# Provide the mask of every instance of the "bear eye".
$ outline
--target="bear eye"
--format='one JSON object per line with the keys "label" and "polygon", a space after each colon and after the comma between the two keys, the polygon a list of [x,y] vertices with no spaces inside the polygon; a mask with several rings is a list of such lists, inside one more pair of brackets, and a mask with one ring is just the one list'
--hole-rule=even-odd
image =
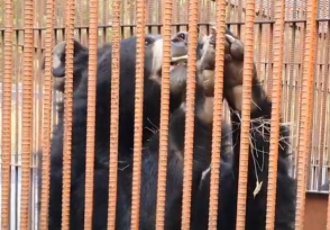
{"label": "bear eye", "polygon": [[145,40],[145,46],[147,46],[151,44],[152,43],[152,39],[150,37],[146,37]]}
{"label": "bear eye", "polygon": [[185,34],[181,33],[177,36],[180,38],[184,40],[185,40]]}

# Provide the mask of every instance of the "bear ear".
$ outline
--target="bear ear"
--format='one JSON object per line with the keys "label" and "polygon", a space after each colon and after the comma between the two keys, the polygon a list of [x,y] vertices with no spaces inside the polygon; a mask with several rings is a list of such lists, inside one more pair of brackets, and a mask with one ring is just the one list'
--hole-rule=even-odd
{"label": "bear ear", "polygon": [[[52,72],[54,77],[64,77],[65,75],[65,52],[66,42],[64,41],[56,45],[53,49],[53,61]],[[75,39],[74,41],[74,57],[78,55],[82,52],[88,49],[77,41]],[[45,68],[45,57],[42,64],[42,70],[46,69]]]}

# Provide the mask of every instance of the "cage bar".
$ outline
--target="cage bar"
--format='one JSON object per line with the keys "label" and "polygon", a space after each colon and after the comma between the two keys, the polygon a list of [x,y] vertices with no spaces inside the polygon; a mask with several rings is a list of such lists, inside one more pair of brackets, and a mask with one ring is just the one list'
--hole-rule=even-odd
{"label": "cage bar", "polygon": [[314,54],[313,49],[315,48],[315,44],[316,14],[317,1],[313,0],[307,0],[307,24],[304,51],[304,57],[302,86],[301,97],[300,117],[300,121],[298,143],[299,143],[298,148],[297,183],[297,195],[296,218],[295,229],[302,230],[304,226],[304,215],[305,211],[304,207],[305,203],[306,177],[306,158],[308,155],[307,148],[308,150],[308,140],[310,128],[311,108],[311,92],[313,81]]}
{"label": "cage bar", "polygon": [[117,187],[118,155],[118,142],[119,120],[119,106],[120,74],[120,24],[121,16],[120,12],[121,6],[121,0],[112,0],[112,23],[113,27],[112,32],[112,47],[111,88],[111,104],[110,137],[110,144],[109,181],[109,191],[108,214],[108,230],[115,230],[116,216],[117,192]]}
{"label": "cage bar", "polygon": [[218,0],[217,5],[217,25],[216,29],[217,33],[216,40],[216,49],[215,62],[220,64],[215,65],[214,88],[213,119],[212,138],[212,147],[211,166],[210,190],[209,213],[209,230],[217,229],[218,206],[218,202],[219,192],[220,168],[221,154],[220,152],[221,140],[222,110],[223,106],[222,102],[223,90],[223,80],[224,76],[223,72],[224,66],[225,32],[226,28],[225,20],[226,12],[226,2]]}
{"label": "cage bar", "polygon": [[185,126],[184,149],[184,157],[183,180],[183,190],[182,209],[181,230],[190,230],[191,203],[192,174],[193,166],[193,151],[194,129],[195,103],[195,84],[196,80],[194,76],[195,76],[196,72],[196,50],[198,34],[197,33],[198,12],[199,2],[198,0],[189,0],[189,26],[188,30],[189,34],[189,38],[188,55],[189,59],[188,61],[186,95],[186,111]]}
{"label": "cage bar", "polygon": [[159,152],[157,195],[156,208],[156,230],[163,230],[165,225],[164,221],[165,213],[166,187],[167,164],[168,152],[168,127],[169,119],[170,97],[170,72],[171,50],[171,34],[172,30],[171,26],[172,20],[172,11],[173,5],[172,0],[164,0],[162,3],[162,14],[163,25],[162,29],[163,45],[163,60],[161,80],[161,98],[160,129]]}
{"label": "cage bar", "polygon": [[136,34],[137,38],[136,49],[136,73],[135,96],[135,103],[134,126],[134,143],[133,170],[132,193],[131,218],[131,229],[139,229],[140,204],[141,172],[142,145],[143,125],[143,107],[144,85],[144,46],[145,24],[145,0],[137,0],[136,9],[136,15],[137,21]]}
{"label": "cage bar", "polygon": [[275,12],[274,39],[274,51],[273,53],[274,67],[272,79],[272,105],[271,124],[270,147],[269,167],[268,175],[267,200],[266,227],[267,230],[271,230],[274,229],[275,217],[276,194],[277,182],[277,166],[278,160],[279,140],[279,136],[281,116],[280,117],[281,107],[281,84],[282,78],[283,56],[284,34],[284,23],[285,1],[277,1],[275,4]]}
{"label": "cage bar", "polygon": [[2,188],[1,206],[1,225],[2,229],[8,229],[10,224],[9,220],[10,216],[9,213],[11,209],[10,206],[10,171],[11,149],[12,151],[11,144],[11,117],[12,95],[12,73],[13,61],[12,63],[13,55],[13,12],[12,8],[13,6],[11,0],[5,0],[5,23],[4,54],[4,69],[2,81],[2,137],[2,147],[1,178]]}
{"label": "cage bar", "polygon": [[92,77],[97,75],[97,59],[98,37],[98,6],[99,0],[90,0],[89,13],[89,52],[88,75],[88,91],[87,106],[86,149],[85,191],[84,230],[92,230],[93,204],[94,178],[94,166],[95,144],[95,120],[96,112],[95,108],[96,98],[96,87],[97,77]]}
{"label": "cage bar", "polygon": [[247,197],[247,180],[248,162],[250,142],[249,142],[251,99],[251,89],[253,73],[253,62],[254,40],[254,28],[255,8],[255,4],[254,0],[247,0],[246,5],[245,25],[244,32],[244,64],[243,71],[244,75],[243,84],[243,88],[241,127],[240,153],[239,166],[238,194],[237,209],[236,230],[244,230],[245,228],[246,199]]}
{"label": "cage bar", "polygon": [[23,94],[22,125],[22,167],[21,200],[21,205],[20,228],[22,230],[28,229],[30,220],[29,221],[30,201],[30,164],[31,160],[32,140],[31,136],[32,130],[32,116],[33,100],[32,93],[34,92],[33,81],[33,55],[34,51],[33,47],[34,37],[33,27],[34,9],[34,4],[33,0],[26,0],[24,3],[24,62],[23,67],[24,71],[23,76]]}
{"label": "cage bar", "polygon": [[53,47],[54,25],[54,0],[48,0],[46,5],[47,9],[46,8],[47,17],[46,22],[47,28],[45,38],[45,61],[44,86],[43,88],[45,92],[43,103],[43,135],[42,133],[43,141],[42,152],[38,160],[42,163],[38,165],[41,165],[42,169],[41,174],[37,176],[41,177],[42,184],[40,189],[41,197],[40,217],[40,229],[47,229],[48,223],[49,194],[50,180],[50,165],[51,137],[51,124],[52,102],[53,98],[52,91],[52,66],[53,62],[52,53]]}
{"label": "cage bar", "polygon": [[73,107],[72,109],[73,101],[73,68],[74,46],[73,42],[74,34],[75,0],[67,0],[65,7],[65,40],[66,44],[65,51],[66,56],[65,71],[65,83],[64,106],[64,123],[63,158],[63,165],[62,172],[63,176],[62,185],[62,230],[70,230],[70,212],[71,180],[71,166],[72,134],[72,120]]}

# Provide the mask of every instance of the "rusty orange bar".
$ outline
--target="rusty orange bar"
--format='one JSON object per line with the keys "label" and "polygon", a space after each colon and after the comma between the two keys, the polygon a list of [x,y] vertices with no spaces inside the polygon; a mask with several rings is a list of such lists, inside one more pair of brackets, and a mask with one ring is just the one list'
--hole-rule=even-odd
{"label": "rusty orange bar", "polygon": [[250,128],[251,92],[252,79],[253,71],[253,62],[254,40],[254,31],[255,9],[255,0],[247,0],[246,5],[246,14],[244,41],[245,48],[244,49],[244,65],[243,70],[244,74],[243,85],[242,112],[240,153],[239,168],[238,194],[237,209],[236,230],[244,230],[245,228],[246,200],[247,196],[247,178],[248,168],[249,150],[250,144],[249,140]]}
{"label": "rusty orange bar", "polygon": [[42,153],[43,157],[38,161],[42,160],[42,177],[41,194],[40,225],[40,229],[47,229],[48,223],[49,196],[50,178],[50,154],[51,138],[50,134],[51,130],[52,98],[53,94],[52,89],[52,62],[53,64],[52,56],[54,29],[54,0],[47,0],[46,9],[47,18],[46,21],[45,56],[45,67],[44,82],[43,115],[43,138]]}
{"label": "rusty orange bar", "polygon": [[24,43],[23,84],[23,98],[22,105],[23,103],[22,116],[22,162],[21,203],[20,229],[25,230],[29,229],[29,225],[30,189],[30,163],[32,146],[31,143],[32,124],[33,100],[34,93],[33,82],[33,65],[34,43],[33,19],[34,19],[34,0],[26,0],[24,3]]}
{"label": "rusty orange bar", "polygon": [[210,230],[217,229],[218,206],[218,202],[219,192],[220,169],[221,153],[220,155],[221,148],[218,147],[221,146],[221,134],[223,99],[223,82],[224,56],[225,40],[224,36],[226,27],[225,21],[226,13],[226,0],[217,0],[217,27],[216,48],[215,63],[217,63],[215,66],[215,80],[213,112],[214,116],[213,117],[212,142],[212,150],[211,169],[210,190],[209,213],[209,218],[208,229]]}
{"label": "rusty orange bar", "polygon": [[[323,93],[321,108],[322,106],[321,121],[322,122],[321,127],[320,148],[320,156],[323,157],[324,156],[325,150],[326,140],[325,142],[326,136],[326,126],[327,128],[326,120],[327,101],[329,85],[329,68],[325,67],[324,69],[323,90],[322,95]],[[325,52],[325,58],[324,63],[328,64],[330,59],[329,55],[330,51],[330,37],[329,24],[328,26],[327,33],[325,44],[326,47]],[[324,165],[323,158],[322,158],[320,163],[323,167]],[[323,9],[326,10],[326,7]],[[328,132],[329,132],[329,128],[328,128]],[[322,173],[322,171],[319,172]],[[321,179],[320,182],[321,184]]]}
{"label": "rusty orange bar", "polygon": [[144,84],[144,52],[145,18],[145,0],[137,0],[136,9],[136,25],[137,23],[136,32],[137,39],[136,50],[136,75],[135,98],[135,115],[134,124],[134,154],[133,171],[132,194],[131,221],[131,230],[138,230],[139,228],[140,193],[141,183],[141,166],[142,152],[143,118],[143,106]]}
{"label": "rusty orange bar", "polygon": [[183,190],[182,211],[182,215],[181,230],[190,230],[191,203],[192,172],[193,166],[193,152],[194,130],[195,101],[195,87],[196,81],[195,77],[196,71],[196,50],[198,35],[198,26],[197,28],[199,1],[197,0],[190,0],[189,3],[189,42],[188,53],[189,61],[188,59],[187,82],[186,107],[185,131],[184,146],[184,153]]}
{"label": "rusty orange bar", "polygon": [[71,166],[72,134],[72,116],[73,76],[73,58],[74,54],[73,45],[74,32],[75,4],[75,0],[67,0],[65,10],[65,37],[66,45],[65,52],[66,56],[65,71],[65,83],[64,106],[64,123],[63,158],[63,164],[62,199],[62,230],[70,230],[70,205],[71,183]]}
{"label": "rusty orange bar", "polygon": [[[87,230],[92,230],[93,204],[94,178],[94,166],[95,144],[95,136],[96,104],[96,87],[97,77],[88,77],[88,87],[87,110],[87,116],[86,139],[86,160],[85,183],[85,196],[84,229]],[[89,13],[89,55],[88,72],[88,76],[97,76],[97,59],[98,37],[98,0],[90,0]]]}
{"label": "rusty orange bar", "polygon": [[268,177],[267,196],[266,230],[274,230],[275,216],[276,195],[277,181],[277,168],[278,158],[280,121],[281,103],[282,81],[283,54],[284,50],[283,48],[284,42],[284,28],[285,6],[285,0],[275,1],[275,16],[274,35],[273,40],[274,54],[273,56],[274,64],[272,80],[272,104],[270,144],[269,171]]}
{"label": "rusty orange bar", "polygon": [[108,214],[108,230],[115,230],[116,211],[117,197],[117,182],[118,160],[118,141],[119,119],[119,100],[120,78],[120,30],[121,32],[120,23],[120,18],[121,0],[112,0],[112,64],[111,81],[111,102],[110,109],[111,107],[110,130],[110,146],[109,181],[109,191]]}
{"label": "rusty orange bar", "polygon": [[4,57],[4,73],[2,83],[2,138],[2,162],[1,166],[2,180],[2,187],[1,185],[2,193],[1,201],[2,206],[1,211],[1,229],[9,229],[10,195],[10,170],[11,148],[11,124],[12,80],[13,54],[12,56],[13,50],[13,14],[12,10],[13,6],[11,0],[5,0],[5,20]]}
{"label": "rusty orange bar", "polygon": [[307,152],[310,133],[310,126],[312,109],[311,108],[311,93],[313,81],[314,65],[314,58],[315,52],[312,51],[315,49],[315,38],[317,6],[317,0],[307,0],[307,13],[306,18],[307,22],[305,42],[304,48],[304,54],[302,86],[301,97],[300,117],[300,121],[298,142],[299,144],[298,149],[297,182],[297,196],[296,217],[295,230],[303,230],[304,228],[305,197],[306,183],[306,176],[307,170],[305,170],[308,151]]}
{"label": "rusty orange bar", "polygon": [[[327,109],[326,104],[328,100],[329,88],[329,72],[328,68],[327,68],[325,76],[324,91],[324,103],[323,107],[324,111],[322,115],[323,116]],[[326,229],[329,230],[330,230],[330,196],[328,196],[328,201],[327,220],[327,224]],[[326,131],[322,130],[321,137],[321,141],[322,153],[320,154],[323,154],[326,149],[326,141],[325,143],[323,137],[327,135],[323,133]],[[328,52],[330,49],[330,37],[329,30],[328,28],[327,45],[327,50]],[[327,59],[326,57],[327,62],[325,63],[329,63],[329,52],[327,54]],[[324,116],[325,121],[324,122],[326,125],[327,121],[326,116],[325,118]],[[329,175],[330,170],[328,168],[328,178],[330,178]],[[328,116],[328,122],[330,121]],[[328,128],[328,132],[329,134],[329,130]],[[329,127],[329,126],[330,125],[326,126]]]}
{"label": "rusty orange bar", "polygon": [[169,116],[170,94],[170,72],[171,50],[171,34],[172,30],[171,26],[172,20],[172,12],[173,4],[172,0],[162,0],[163,8],[163,13],[162,17],[163,21],[162,33],[163,41],[163,63],[162,70],[161,93],[161,100],[160,129],[159,153],[158,174],[157,196],[156,215],[156,230],[164,230],[164,217],[166,194],[166,184],[168,148],[167,149],[168,141],[168,130]]}
{"label": "rusty orange bar", "polygon": [[[320,155],[319,143],[314,143],[314,140],[320,139],[319,127],[320,123],[319,121],[314,121],[314,115],[319,116],[320,112],[321,106],[320,104],[321,100],[315,100],[318,96],[320,92],[319,87],[315,84],[314,85],[314,78],[312,82],[311,90],[310,100],[311,111],[309,123],[308,122],[310,133],[309,131],[308,143],[306,144],[307,152],[305,171],[305,181],[306,185],[310,181],[309,177],[312,175],[312,171],[311,171],[309,166],[311,163],[312,155],[316,156],[317,155],[312,153],[315,149]],[[316,64],[318,61],[318,56],[323,53],[317,51],[319,50],[315,49],[311,52],[314,52],[314,57],[315,61],[313,64],[315,68],[313,68],[313,78],[315,75],[315,82],[317,84],[322,75],[321,71],[317,71]],[[314,47],[319,47],[318,43],[319,43],[317,24],[314,33]],[[322,156],[319,155],[318,166],[322,161]],[[313,166],[318,171],[317,167]],[[322,44],[321,40],[320,42],[321,46]],[[316,127],[317,128],[313,128],[313,126]]]}

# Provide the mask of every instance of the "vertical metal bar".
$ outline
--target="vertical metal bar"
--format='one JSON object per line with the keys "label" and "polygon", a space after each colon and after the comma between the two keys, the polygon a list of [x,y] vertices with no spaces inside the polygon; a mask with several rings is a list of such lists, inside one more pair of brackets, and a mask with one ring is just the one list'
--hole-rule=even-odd
{"label": "vertical metal bar", "polygon": [[222,110],[223,106],[222,102],[223,90],[223,82],[224,56],[225,40],[224,36],[226,28],[225,20],[226,14],[226,0],[217,0],[217,9],[216,22],[217,26],[216,49],[215,63],[217,63],[215,66],[215,80],[213,112],[214,116],[213,117],[212,142],[212,148],[211,171],[210,189],[209,212],[209,218],[208,229],[210,230],[217,229],[218,205],[220,172],[220,166],[221,156],[220,152],[221,140]]}
{"label": "vertical metal bar", "polygon": [[34,38],[33,24],[34,6],[34,0],[26,0],[24,3],[24,57],[23,70],[24,68],[23,77],[23,100],[22,123],[22,162],[21,205],[21,214],[20,229],[24,230],[29,228],[29,210],[30,204],[29,200],[30,192],[30,174],[31,146],[32,120],[33,96],[34,92],[33,85],[33,70]]}
{"label": "vertical metal bar", "polygon": [[162,33],[163,41],[163,62],[162,71],[161,94],[161,99],[160,128],[159,154],[158,173],[157,199],[156,214],[156,230],[164,230],[164,214],[165,210],[166,190],[167,161],[168,151],[167,144],[168,146],[168,128],[169,116],[170,94],[170,72],[171,50],[171,35],[172,27],[171,29],[172,16],[173,0],[163,0],[162,4],[162,12],[163,14],[161,18],[163,19]]}
{"label": "vertical metal bar", "polygon": [[1,190],[2,188],[1,217],[1,229],[9,229],[10,207],[10,177],[11,141],[11,113],[12,91],[12,71],[13,63],[12,65],[13,55],[13,14],[12,9],[13,7],[12,0],[5,0],[5,13],[4,15],[5,19],[4,24],[5,22],[4,52],[4,73],[2,83],[2,139],[2,149],[1,147],[2,154],[1,175],[2,185]]}
{"label": "vertical metal bar", "polygon": [[[316,65],[319,56],[321,61],[322,59],[321,57],[323,52],[318,52],[318,44],[319,40],[318,35],[318,30],[319,26],[316,21],[316,28],[314,34],[314,48],[313,53],[314,51],[313,72],[313,77],[311,89],[310,93],[311,93],[310,104],[311,108],[315,108],[317,109],[312,109],[310,118],[309,127],[310,132],[309,134],[307,146],[307,160],[305,170],[306,179],[305,177],[307,185],[309,181],[310,177],[314,174],[314,178],[312,178],[312,183],[308,184],[313,186],[316,185],[318,173],[317,174],[319,164],[322,159],[318,159],[320,152],[318,144],[314,140],[320,140],[319,134],[319,130],[320,120],[315,121],[313,116],[319,116],[320,112],[321,106],[316,104],[320,104],[321,100],[315,100],[315,98],[318,99],[320,95],[320,88],[318,85],[322,75],[321,65]],[[313,153],[314,149],[319,154]],[[322,47],[323,43],[324,42],[320,41]],[[310,174],[311,170],[313,172],[311,176]],[[311,164],[313,164],[311,168]]]}
{"label": "vertical metal bar", "polygon": [[120,26],[121,4],[121,0],[113,0],[112,3],[112,64],[111,81],[111,101],[110,138],[110,161],[109,165],[110,169],[109,182],[108,222],[108,230],[115,230],[116,218],[117,191],[118,152],[118,141],[119,119],[119,101],[120,79],[120,33],[121,31]]}
{"label": "vertical metal bar", "polygon": [[74,53],[73,46],[74,30],[75,0],[66,0],[65,15],[65,36],[66,46],[65,51],[66,55],[65,74],[65,83],[64,106],[64,129],[63,152],[63,164],[62,199],[62,230],[70,230],[70,205],[71,183],[71,166],[72,134],[72,117],[73,75],[73,61]]}
{"label": "vertical metal bar", "polygon": [[[95,119],[96,113],[95,109],[96,97],[96,86],[97,78],[93,77],[88,77],[88,87],[87,110],[87,116],[86,139],[86,157],[85,180],[85,195],[84,230],[92,230],[93,204],[94,178],[94,166],[95,144]],[[89,13],[89,55],[88,72],[88,76],[97,76],[97,59],[98,37],[98,0],[90,0]]]}
{"label": "vertical metal bar", "polygon": [[[16,97],[15,104],[16,102],[15,111],[16,112],[15,121],[16,125],[15,130],[15,141],[16,139],[15,148],[15,159],[14,161],[16,165],[18,162],[19,154],[21,150],[20,145],[21,147],[20,140],[21,140],[19,134],[21,126],[20,117],[21,117],[19,112],[20,110],[20,99],[19,99],[21,95],[19,87],[20,85],[21,84],[17,83],[15,88],[16,92]],[[20,49],[18,43],[19,45],[19,34],[16,30],[15,43],[16,47],[15,51],[15,55],[20,61],[21,59],[21,55],[19,51]],[[19,209],[18,208],[18,185],[19,184],[15,183],[15,210]],[[15,212],[14,223],[14,225],[17,229],[18,221],[18,211]],[[14,177],[15,179],[13,180],[17,181],[17,167],[15,167]],[[19,82],[20,78],[20,73],[16,75],[16,82]],[[17,65],[18,61],[16,59],[15,61],[15,65]],[[19,17],[15,18],[18,20]],[[17,9],[19,8],[18,6]]]}
{"label": "vertical metal bar", "polygon": [[245,229],[246,200],[247,194],[247,174],[248,168],[249,150],[250,144],[249,140],[250,126],[251,92],[252,79],[253,71],[253,62],[254,40],[254,30],[255,8],[255,0],[248,0],[246,3],[245,31],[244,38],[245,42],[244,55],[244,66],[243,73],[244,71],[243,87],[242,110],[241,137],[240,149],[239,172],[238,193],[237,210],[236,229],[241,230]]}
{"label": "vertical metal bar", "polygon": [[184,167],[183,190],[182,211],[182,215],[181,230],[190,230],[191,202],[192,173],[193,165],[193,152],[194,130],[195,98],[195,87],[196,61],[196,50],[198,35],[198,16],[199,0],[189,0],[189,26],[188,30],[189,34],[189,38],[188,57],[189,55],[187,76],[188,76],[187,86],[186,109],[185,129],[184,150]]}
{"label": "vertical metal bar", "polygon": [[280,121],[281,103],[282,81],[283,55],[284,49],[283,50],[284,40],[284,28],[285,6],[285,0],[275,1],[275,10],[274,41],[274,58],[273,56],[274,63],[274,67],[272,81],[273,82],[272,89],[272,108],[271,121],[270,150],[268,178],[267,195],[267,202],[266,225],[266,230],[274,230],[275,214],[276,197],[277,179],[277,169],[278,157],[279,141]]}
{"label": "vertical metal bar", "polygon": [[[327,58],[328,61],[326,63],[327,67],[327,72],[328,74],[324,77],[326,77],[326,80],[324,88],[325,99],[324,104],[325,102],[325,108],[323,109],[327,112],[330,112],[325,110],[327,110],[327,109],[326,105],[329,97],[329,77],[329,56],[330,54],[328,53],[327,52],[328,57]],[[330,196],[328,196],[328,201],[327,220],[327,224],[326,229],[329,230],[330,230]],[[328,39],[328,51],[330,48],[330,38],[329,40],[330,34],[330,24],[328,21],[327,41]],[[328,183],[330,177],[329,173],[330,171],[328,167],[328,169]],[[327,120],[329,124],[329,120],[330,122],[329,115]],[[323,151],[327,151],[326,150],[326,145],[324,149]],[[328,128],[328,133],[330,133],[330,131]],[[328,166],[329,164],[329,158],[328,160]],[[326,126],[329,127],[329,126],[330,125]],[[328,105],[329,107],[329,102]],[[326,121],[325,123],[327,123]],[[325,152],[321,152],[323,153]],[[329,138],[328,139],[329,141]],[[329,154],[328,155],[329,157]]]}
{"label": "vertical metal bar", "polygon": [[306,37],[304,57],[302,87],[301,96],[300,119],[298,146],[298,154],[301,154],[298,158],[297,181],[297,199],[296,218],[295,229],[300,230],[304,229],[304,213],[306,181],[306,159],[308,155],[307,148],[308,150],[308,142],[310,134],[310,119],[312,111],[311,108],[311,93],[313,81],[314,54],[315,44],[316,14],[317,0],[308,0],[307,5],[307,14],[306,18],[307,20]]}
{"label": "vertical metal bar", "polygon": [[50,180],[49,181],[50,171],[50,132],[51,128],[52,100],[52,51],[53,47],[54,25],[54,0],[47,0],[47,7],[46,11],[47,17],[46,22],[45,61],[44,89],[43,108],[43,139],[42,152],[43,156],[40,160],[42,159],[42,179],[41,202],[40,219],[40,225],[41,229],[47,229],[48,223],[49,192]]}
{"label": "vertical metal bar", "polygon": [[131,230],[139,230],[140,193],[141,183],[140,185],[141,177],[141,161],[142,155],[143,115],[143,106],[144,84],[144,56],[145,14],[145,0],[137,0],[136,11],[136,22],[137,26],[136,31],[137,35],[136,54],[136,75],[135,98],[135,103],[134,136],[134,156],[133,171],[132,194],[131,221]]}
{"label": "vertical metal bar", "polygon": [[[301,59],[300,73],[297,84],[297,91],[298,91],[296,95],[295,101],[299,101],[301,99],[302,91],[302,78],[304,67],[303,56]],[[306,43],[305,39],[303,39],[306,35],[306,27],[305,23],[303,24],[302,25],[300,31],[301,31],[300,35],[301,41],[301,50],[305,50]],[[295,157],[294,161],[295,167],[293,174],[294,173],[295,178],[297,178],[298,170],[298,159],[300,156],[299,151],[297,151],[294,157]],[[296,119],[299,121],[296,123],[300,124],[301,120],[301,113],[300,106],[296,106],[295,112],[296,116]],[[296,132],[298,137],[299,133],[299,127],[297,124],[297,127],[295,131],[295,134]],[[299,145],[299,138],[297,138],[295,146],[298,145]]]}
{"label": "vertical metal bar", "polygon": [[329,86],[329,69],[328,65],[329,61],[330,45],[330,30],[329,32],[330,27],[330,23],[328,21],[327,23],[327,29],[325,46],[326,46],[324,65],[324,72],[322,84],[323,85],[323,89],[321,89],[322,93],[321,93],[323,97],[322,96],[321,106],[322,110],[321,115],[321,126],[320,143],[319,141],[320,147],[320,156],[319,183],[319,188],[321,187],[322,179],[322,173],[324,164],[323,160],[325,152],[325,147],[324,149],[325,143],[325,135],[326,127],[330,127],[326,125],[326,120],[327,90]]}

